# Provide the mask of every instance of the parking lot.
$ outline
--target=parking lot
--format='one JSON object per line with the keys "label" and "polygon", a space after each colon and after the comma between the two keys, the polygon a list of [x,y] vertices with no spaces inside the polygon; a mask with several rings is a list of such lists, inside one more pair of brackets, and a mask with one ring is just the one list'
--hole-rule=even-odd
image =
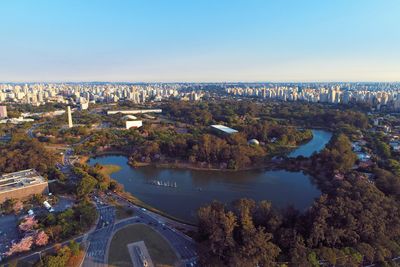
{"label": "parking lot", "polygon": [[0,254],[2,254],[8,251],[10,245],[13,240],[17,240],[19,236],[17,228],[17,224],[18,220],[17,216],[13,215],[2,215],[4,216],[0,216]]}
{"label": "parking lot", "polygon": [[55,212],[61,212],[67,209],[72,207],[74,203],[74,201],[73,199],[61,196],[60,196],[58,201],[53,207]]}

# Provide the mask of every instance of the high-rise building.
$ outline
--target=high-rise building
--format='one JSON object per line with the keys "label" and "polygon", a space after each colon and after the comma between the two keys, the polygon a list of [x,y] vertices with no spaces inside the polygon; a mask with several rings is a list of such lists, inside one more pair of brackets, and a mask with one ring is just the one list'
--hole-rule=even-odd
{"label": "high-rise building", "polygon": [[7,118],[8,114],[7,116],[7,107],[5,106],[0,106],[0,118]]}
{"label": "high-rise building", "polygon": [[71,128],[73,127],[72,116],[71,110],[70,106],[67,106],[67,110],[68,122],[68,127]]}

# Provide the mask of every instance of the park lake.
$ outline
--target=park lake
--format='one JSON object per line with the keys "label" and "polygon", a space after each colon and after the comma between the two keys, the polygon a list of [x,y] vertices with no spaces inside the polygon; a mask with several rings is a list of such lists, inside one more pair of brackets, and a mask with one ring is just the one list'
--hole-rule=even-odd
{"label": "park lake", "polygon": [[[291,205],[300,210],[306,210],[320,194],[319,189],[312,182],[312,178],[301,172],[291,172],[283,170],[273,170],[217,171],[193,170],[156,168],[152,166],[133,168],[128,164],[128,160],[125,156],[109,155],[89,159],[89,164],[93,165],[97,163],[103,165],[118,165],[122,168],[110,176],[123,185],[125,190],[149,205],[168,214],[186,221],[195,222],[197,209],[213,200],[217,200],[227,204],[239,198],[251,198],[257,200],[269,200],[276,208],[282,208]],[[308,156],[323,149],[333,134],[322,130],[313,130],[313,139],[293,151],[288,157]],[[155,185],[154,180],[160,181],[164,185]]]}

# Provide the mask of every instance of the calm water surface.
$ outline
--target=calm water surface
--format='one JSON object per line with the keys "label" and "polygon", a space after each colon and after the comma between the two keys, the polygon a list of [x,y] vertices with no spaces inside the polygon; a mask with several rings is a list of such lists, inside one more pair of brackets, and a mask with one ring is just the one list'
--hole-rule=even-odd
{"label": "calm water surface", "polygon": [[[104,156],[90,159],[89,164],[113,164],[121,166],[121,170],[111,175],[115,180],[124,185],[125,190],[131,193],[146,203],[169,214],[187,221],[195,222],[197,209],[213,200],[218,200],[225,203],[229,203],[236,199],[246,197],[258,200],[269,200],[277,207],[284,207],[290,204],[299,209],[303,210],[310,206],[314,199],[321,193],[311,181],[310,177],[300,172],[254,170],[233,172],[188,170],[156,168],[151,166],[134,169],[127,164],[127,158],[123,156]],[[176,183],[176,188],[170,187],[156,186],[149,183],[153,180]],[[304,144],[305,151],[297,151],[298,155],[307,155],[310,151],[310,144]],[[325,144],[329,141],[331,136],[325,132],[321,136],[327,138]],[[319,141],[313,146],[322,149]],[[314,138],[319,135],[314,133]]]}
{"label": "calm water surface", "polygon": [[314,152],[318,152],[322,150],[326,145],[332,137],[332,133],[322,130],[312,130],[313,134],[313,138],[307,143],[299,147],[293,151],[287,156],[291,157],[295,157],[299,156],[310,157]]}

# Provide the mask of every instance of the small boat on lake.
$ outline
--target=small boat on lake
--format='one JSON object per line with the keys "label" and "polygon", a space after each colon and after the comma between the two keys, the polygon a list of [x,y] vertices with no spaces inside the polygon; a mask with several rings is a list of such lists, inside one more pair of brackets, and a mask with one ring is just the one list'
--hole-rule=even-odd
{"label": "small boat on lake", "polygon": [[156,180],[151,180],[146,183],[148,183],[152,185],[159,186],[168,187],[177,188],[177,183],[175,182],[169,181],[165,181],[154,179]]}

